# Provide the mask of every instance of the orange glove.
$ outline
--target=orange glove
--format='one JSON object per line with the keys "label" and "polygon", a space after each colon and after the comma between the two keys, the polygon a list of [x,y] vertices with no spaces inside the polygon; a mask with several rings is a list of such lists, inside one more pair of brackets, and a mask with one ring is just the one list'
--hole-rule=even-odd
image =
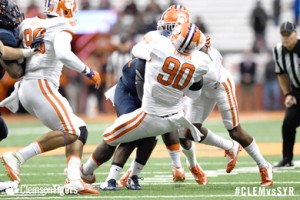
{"label": "orange glove", "polygon": [[95,70],[93,77],[92,75],[91,79],[95,84],[95,88],[99,89],[99,88],[101,84],[101,78],[98,72],[96,71]]}
{"label": "orange glove", "polygon": [[99,88],[101,84],[101,78],[98,72],[96,71],[94,71],[90,68],[86,66],[85,70],[83,72],[85,75],[95,83],[95,88],[99,89]]}

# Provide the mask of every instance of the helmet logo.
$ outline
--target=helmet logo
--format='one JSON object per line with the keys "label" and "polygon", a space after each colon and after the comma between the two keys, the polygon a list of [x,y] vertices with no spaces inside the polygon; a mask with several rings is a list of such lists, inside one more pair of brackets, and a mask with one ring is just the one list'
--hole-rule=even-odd
{"label": "helmet logo", "polygon": [[188,21],[187,20],[187,19],[185,14],[183,13],[178,13],[177,16],[177,22],[178,24],[182,24]]}
{"label": "helmet logo", "polygon": [[73,10],[75,6],[74,0],[65,0],[65,5],[67,9]]}

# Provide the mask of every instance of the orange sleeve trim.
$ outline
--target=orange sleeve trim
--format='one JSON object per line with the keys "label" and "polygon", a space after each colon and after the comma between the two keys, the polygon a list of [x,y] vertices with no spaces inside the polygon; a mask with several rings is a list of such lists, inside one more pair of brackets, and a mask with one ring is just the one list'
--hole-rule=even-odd
{"label": "orange sleeve trim", "polygon": [[131,59],[128,63],[128,68],[132,67],[131,66],[131,61],[132,61]]}

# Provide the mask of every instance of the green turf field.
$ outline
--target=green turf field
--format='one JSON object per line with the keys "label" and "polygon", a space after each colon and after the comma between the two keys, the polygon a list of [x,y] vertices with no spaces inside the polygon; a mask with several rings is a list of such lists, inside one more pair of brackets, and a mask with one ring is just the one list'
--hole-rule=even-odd
{"label": "green turf field", "polygon": [[[140,181],[142,187],[142,191],[132,191],[125,189],[121,189],[115,192],[101,191],[100,195],[91,195],[87,196],[79,195],[68,195],[62,196],[59,194],[29,194],[28,191],[33,190],[41,190],[54,188],[62,185],[66,177],[63,171],[66,166],[65,158],[63,155],[53,156],[43,156],[36,157],[28,161],[21,169],[21,174],[22,184],[20,188],[21,193],[14,196],[0,195],[0,199],[127,199],[162,199],[166,200],[171,199],[220,199],[224,200],[239,199],[264,199],[268,200],[273,199],[300,199],[300,168],[299,155],[295,155],[295,160],[296,168],[291,170],[280,170],[274,171],[274,186],[266,188],[259,187],[260,179],[259,173],[255,163],[252,159],[246,156],[240,156],[235,170],[230,174],[225,174],[226,163],[226,159],[221,152],[220,155],[212,157],[207,156],[198,158],[199,163],[205,171],[208,177],[209,184],[205,186],[197,185],[193,178],[185,166],[186,178],[185,183],[173,183],[171,173],[171,160],[167,157],[164,158],[152,157],[141,175],[144,179]],[[37,122],[31,123],[27,122],[9,123],[10,134],[8,138],[0,143],[0,147],[21,146],[25,146],[38,138],[42,134],[48,130]],[[244,128],[255,137],[257,142],[281,142],[280,128],[281,124],[280,120],[249,120],[242,123]],[[87,144],[92,145],[101,140],[101,133],[110,123],[88,123],[90,133]],[[228,138],[227,133],[219,120],[210,120],[205,125],[217,133]],[[110,166],[110,161],[97,169],[96,174],[98,183],[105,180]],[[266,159],[273,164],[280,160],[280,155],[266,156]],[[2,164],[0,167],[0,180],[7,180]],[[85,153],[83,161],[85,161],[90,153]],[[183,166],[186,160],[182,157]],[[300,144],[298,138],[296,146]],[[129,168],[129,163],[124,167]]]}

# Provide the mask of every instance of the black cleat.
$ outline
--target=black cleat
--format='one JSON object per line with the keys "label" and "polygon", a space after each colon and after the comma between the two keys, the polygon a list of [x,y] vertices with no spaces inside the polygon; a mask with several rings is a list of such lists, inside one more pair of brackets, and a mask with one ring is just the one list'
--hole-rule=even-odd
{"label": "black cleat", "polygon": [[141,185],[140,187],[138,179],[143,179],[139,177],[136,175],[131,176],[133,177],[128,178],[127,185],[126,183],[126,188],[130,190],[142,190]]}
{"label": "black cleat", "polygon": [[282,159],[284,160],[282,160],[277,164],[273,167],[275,168],[282,169],[292,169],[294,168],[294,164],[293,164],[292,160]]}
{"label": "black cleat", "polygon": [[116,185],[116,181],[115,179],[111,179],[107,181],[106,181],[102,183],[101,182],[100,188],[101,190],[110,191],[114,191],[119,190]]}

